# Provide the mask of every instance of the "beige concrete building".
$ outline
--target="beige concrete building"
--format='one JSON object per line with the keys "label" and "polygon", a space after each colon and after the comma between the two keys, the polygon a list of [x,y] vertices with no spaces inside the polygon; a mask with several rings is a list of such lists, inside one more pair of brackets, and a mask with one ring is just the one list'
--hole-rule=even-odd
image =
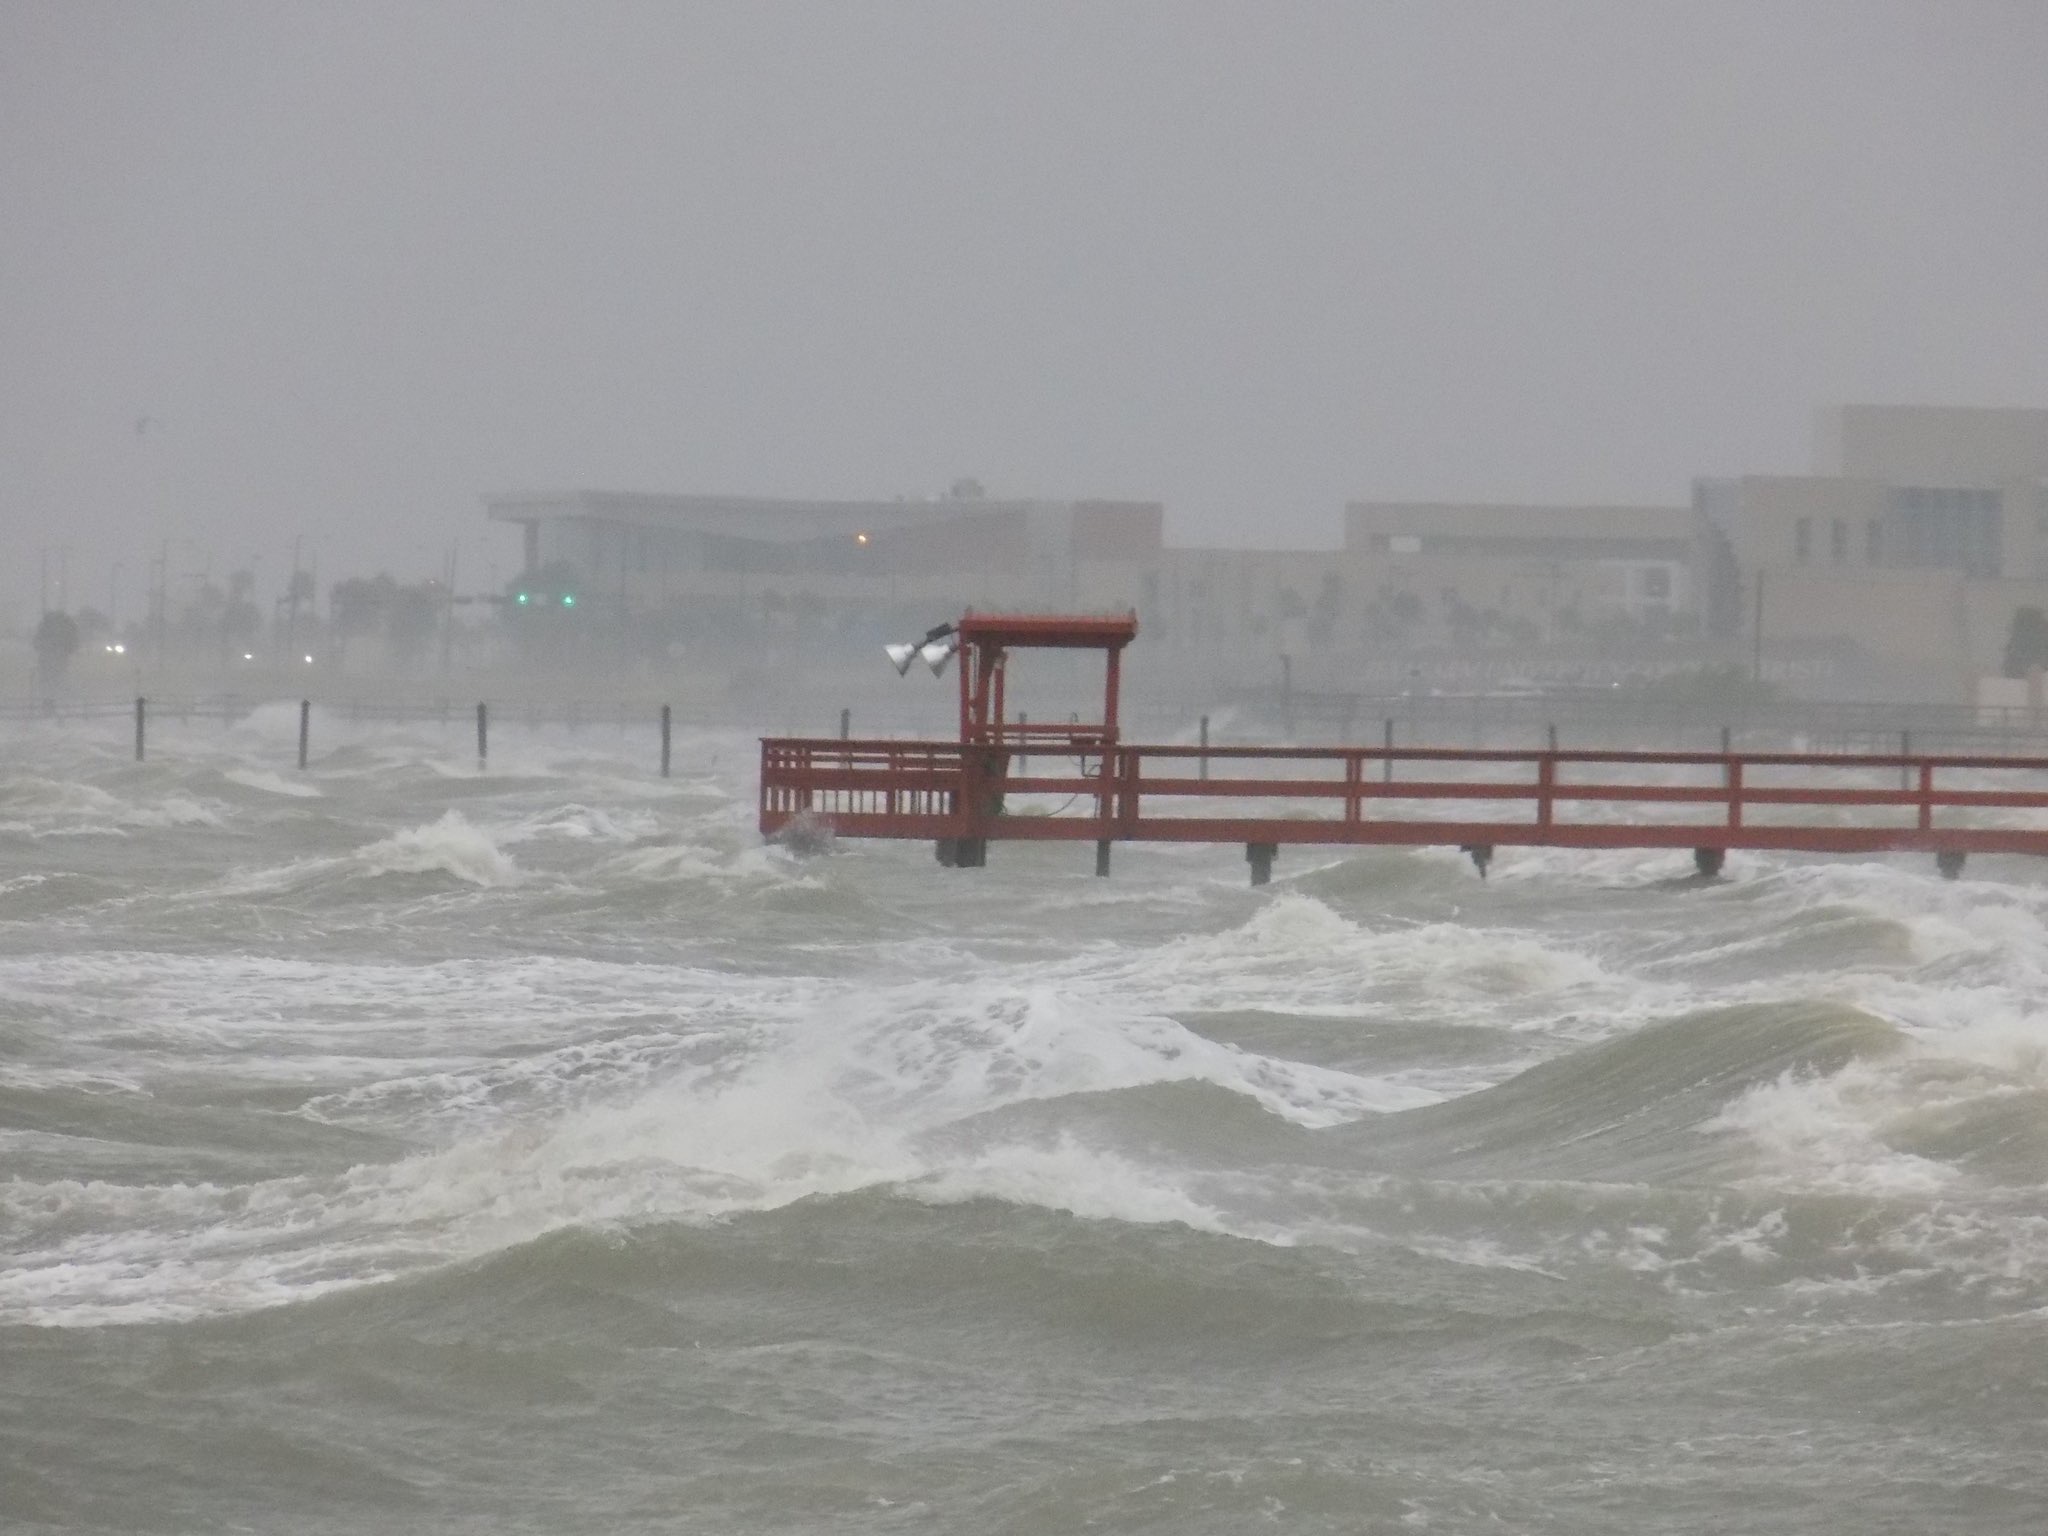
{"label": "beige concrete building", "polygon": [[1433,635],[1459,642],[1553,643],[1603,632],[1683,630],[1693,610],[1700,578],[1693,512],[1683,506],[1390,503],[1357,502],[1346,508],[1344,554],[1347,582],[1357,593],[1361,636]]}
{"label": "beige concrete building", "polygon": [[1695,496],[1709,573],[1705,604],[1709,630],[1726,634],[1755,624],[1760,581],[1764,643],[1831,641],[1855,647],[1919,688],[1967,696],[1976,676],[1998,669],[2015,608],[2048,604],[2048,411],[1853,406],[1823,413],[1816,457],[1837,472],[1804,476],[1750,476],[1697,482]]}
{"label": "beige concrete building", "polygon": [[[1691,505],[1354,502],[1345,509],[1341,545],[1317,551],[1169,548],[1159,502],[988,498],[968,481],[936,500],[840,501],[577,492],[486,497],[488,517],[521,526],[527,571],[574,571],[592,611],[674,638],[896,636],[969,607],[1138,611],[1151,655],[1194,678],[1269,677],[1280,658],[1327,687],[1363,686],[1366,678],[1538,672],[1569,678],[1583,656],[1613,668],[1746,663],[1756,636],[1758,585],[1767,671],[1823,689],[1847,685],[1967,697],[1978,674],[1996,670],[2016,607],[2048,604],[2048,411],[1852,405],[1822,414],[1817,453],[1824,472],[1698,480]],[[1800,656],[1832,656],[1826,677],[1790,670]]]}
{"label": "beige concrete building", "polygon": [[1814,470],[1823,476],[1874,479],[1897,485],[1991,488],[2048,480],[2048,409],[1867,405],[1829,407],[1817,413]]}

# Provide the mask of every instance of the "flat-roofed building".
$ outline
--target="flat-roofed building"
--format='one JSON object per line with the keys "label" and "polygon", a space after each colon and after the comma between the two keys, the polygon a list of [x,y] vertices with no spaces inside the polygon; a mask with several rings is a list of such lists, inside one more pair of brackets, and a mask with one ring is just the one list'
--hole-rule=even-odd
{"label": "flat-roofed building", "polygon": [[[1979,459],[1976,483],[1928,484],[1921,477],[1905,483],[1869,476],[1752,476],[1698,481],[1694,498],[1712,550],[1706,605],[1710,631],[1725,635],[1757,625],[1757,591],[1763,586],[1761,629],[1767,642],[1839,641],[1855,646],[1918,687],[1947,692],[1998,666],[2016,608],[2048,603],[2048,490],[2039,480],[1982,484],[1991,465]],[[1941,460],[1916,453],[1895,458],[1894,467],[1919,473],[1941,467]]]}
{"label": "flat-roofed building", "polygon": [[1132,606],[1158,557],[1164,513],[1158,502],[995,499],[963,485],[947,497],[928,500],[823,500],[581,491],[487,495],[487,517],[521,527],[524,570],[571,572],[600,607],[728,634],[754,629],[871,629],[893,633],[905,611],[951,613],[967,606]]}
{"label": "flat-roofed building", "polygon": [[1649,505],[1353,502],[1346,509],[1344,553],[1366,631],[1431,624],[1458,638],[1552,642],[1576,634],[1631,625],[1664,632],[1684,625],[1695,606],[1700,554],[1693,511],[1685,506]]}
{"label": "flat-roofed building", "polygon": [[1818,413],[1814,465],[1818,475],[1877,480],[1893,485],[1983,489],[2048,480],[2048,409],[1853,404],[1826,408]]}

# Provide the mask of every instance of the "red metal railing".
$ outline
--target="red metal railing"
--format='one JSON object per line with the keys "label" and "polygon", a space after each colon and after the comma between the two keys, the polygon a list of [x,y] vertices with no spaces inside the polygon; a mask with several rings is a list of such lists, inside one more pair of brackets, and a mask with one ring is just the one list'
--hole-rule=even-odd
{"label": "red metal railing", "polygon": [[[771,836],[805,812],[851,837],[1369,844],[1760,849],[1849,853],[1900,850],[2048,853],[2048,822],[1981,824],[1977,812],[2048,811],[2048,758],[1917,755],[1159,746],[1102,744],[1080,732],[1034,729],[1028,741],[1007,735],[997,744],[771,739],[762,741],[760,829]],[[1640,817],[1688,807],[1701,813],[1672,821]],[[1029,771],[1013,771],[1019,750],[1030,752]]]}

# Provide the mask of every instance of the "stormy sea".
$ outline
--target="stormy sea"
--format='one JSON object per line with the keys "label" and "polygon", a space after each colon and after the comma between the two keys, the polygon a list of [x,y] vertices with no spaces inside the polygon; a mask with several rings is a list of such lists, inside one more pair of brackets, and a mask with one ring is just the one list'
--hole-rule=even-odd
{"label": "stormy sea", "polygon": [[311,768],[292,768],[296,708],[280,705],[231,726],[169,726],[137,765],[117,724],[15,725],[0,749],[0,1530],[11,1532],[1543,1532],[2041,1532],[2048,1503],[2048,868],[1983,856],[1948,883],[1924,857],[1823,860],[1737,853],[1711,882],[1683,854],[1502,851],[1484,883],[1454,850],[1283,850],[1270,886],[1251,888],[1241,847],[1123,847],[1100,880],[1088,845],[995,844],[985,870],[939,869],[928,846],[844,841],[799,856],[754,832],[755,742],[739,731],[685,734],[663,781],[646,742],[603,731],[508,734],[480,772],[460,732],[317,722]]}

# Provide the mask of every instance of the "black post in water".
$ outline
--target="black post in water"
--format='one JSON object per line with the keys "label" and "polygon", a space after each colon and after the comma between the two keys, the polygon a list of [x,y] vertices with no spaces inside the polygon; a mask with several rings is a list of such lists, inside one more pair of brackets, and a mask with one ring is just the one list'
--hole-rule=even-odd
{"label": "black post in water", "polygon": [[850,739],[851,710],[844,706],[840,712],[839,737],[842,741]]}
{"label": "black post in water", "polygon": [[310,700],[302,699],[299,712],[299,722],[297,764],[300,771],[306,770],[308,762],[310,723]]}
{"label": "black post in water", "polygon": [[1547,726],[1547,750],[1554,754],[1558,749],[1558,731],[1556,726],[1553,722]]}
{"label": "black post in water", "polygon": [[1392,782],[1393,760],[1391,755],[1394,745],[1394,721],[1390,716],[1383,720],[1383,742],[1386,755],[1383,760],[1383,782]]}
{"label": "black post in water", "polygon": [[[1910,730],[1903,730],[1900,736],[1900,756],[1910,758],[1912,751],[1912,740]],[[1910,764],[1902,764],[1901,773],[1901,787],[1908,790],[1912,788],[1912,769]]]}
{"label": "black post in water", "polygon": [[1206,781],[1209,776],[1209,761],[1208,757],[1210,726],[1210,717],[1206,714],[1200,717],[1199,735],[1201,754],[1199,761],[1199,780]]}
{"label": "black post in water", "polygon": [[660,773],[663,778],[671,777],[672,710],[669,704],[664,703],[661,708],[660,717]]}
{"label": "black post in water", "polygon": [[145,751],[145,734],[146,702],[144,697],[139,696],[135,699],[134,712],[134,757],[138,763],[144,761]]}
{"label": "black post in water", "polygon": [[1019,748],[1016,759],[1016,771],[1021,775],[1028,771],[1028,740],[1025,733],[1028,726],[1028,716],[1021,712],[1018,717]]}
{"label": "black post in water", "polygon": [[477,754],[480,767],[487,763],[488,745],[488,724],[487,703],[479,701],[476,707],[476,728]]}

